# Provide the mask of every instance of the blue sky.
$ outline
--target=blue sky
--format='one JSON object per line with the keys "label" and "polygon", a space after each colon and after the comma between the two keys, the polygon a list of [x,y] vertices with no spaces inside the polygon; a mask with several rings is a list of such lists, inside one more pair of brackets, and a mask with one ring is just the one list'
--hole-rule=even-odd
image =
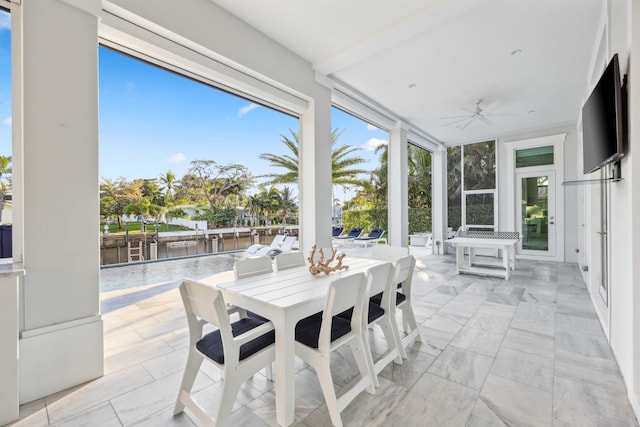
{"label": "blue sky", "polygon": [[11,111],[11,56],[10,43],[11,39],[10,28],[10,17],[8,13],[0,9],[0,155],[11,155],[12,150],[11,137],[11,120],[12,116]]}
{"label": "blue sky", "polygon": [[[288,154],[280,134],[289,134],[289,129],[298,130],[298,119],[290,116],[142,62],[102,47],[99,50],[100,67],[100,178],[154,178],[171,169],[180,178],[188,169],[190,161],[198,159],[214,160],[221,164],[234,163],[245,164],[255,176],[270,172],[266,162],[257,158],[260,153]],[[345,129],[337,144],[347,144],[363,149],[357,153],[369,161],[363,168],[374,169],[378,163],[378,156],[373,151],[377,145],[387,140],[387,133],[369,125],[363,121],[334,108],[333,113],[333,128]]]}

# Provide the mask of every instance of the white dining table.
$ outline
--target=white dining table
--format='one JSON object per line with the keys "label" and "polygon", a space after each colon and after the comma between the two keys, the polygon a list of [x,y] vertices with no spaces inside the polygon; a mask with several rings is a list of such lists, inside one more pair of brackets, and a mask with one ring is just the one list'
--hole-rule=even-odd
{"label": "white dining table", "polygon": [[271,320],[275,329],[275,382],[276,410],[278,425],[287,426],[294,422],[295,404],[295,326],[299,320],[323,310],[326,302],[326,297],[329,283],[339,277],[365,271],[371,267],[384,262],[380,260],[346,257],[343,262],[350,269],[328,274],[312,275],[306,266],[234,280],[227,281],[229,274],[225,273],[200,279],[221,289],[226,302],[253,312]]}

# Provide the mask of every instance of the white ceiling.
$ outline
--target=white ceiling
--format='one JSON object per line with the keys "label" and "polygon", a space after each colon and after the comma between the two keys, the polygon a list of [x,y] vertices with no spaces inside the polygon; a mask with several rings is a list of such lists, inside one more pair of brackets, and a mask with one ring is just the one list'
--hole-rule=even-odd
{"label": "white ceiling", "polygon": [[[350,87],[383,106],[405,121],[448,145],[484,140],[537,129],[564,125],[576,121],[587,85],[587,78],[603,0],[244,0],[211,0],[310,62],[315,70]],[[479,99],[492,124],[479,120],[449,124],[455,120],[441,118],[469,114],[464,108],[473,111]]]}

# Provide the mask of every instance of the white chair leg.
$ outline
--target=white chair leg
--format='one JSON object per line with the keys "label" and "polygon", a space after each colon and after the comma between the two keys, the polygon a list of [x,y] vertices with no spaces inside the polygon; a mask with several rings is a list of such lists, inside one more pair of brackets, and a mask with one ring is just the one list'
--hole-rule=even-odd
{"label": "white chair leg", "polygon": [[[371,351],[371,347],[368,338],[368,332],[369,331],[365,330],[362,338],[363,342],[363,346],[366,369],[368,372],[372,383],[375,388],[380,386],[379,380],[375,372],[372,352]],[[359,354],[360,352],[352,346],[352,350],[356,359],[359,367],[360,365],[358,352]]]}
{"label": "white chair leg", "polygon": [[400,350],[401,346],[402,348],[402,343],[400,337],[395,335],[392,326],[388,323],[384,324],[380,324],[382,330],[386,341],[390,351],[395,347],[398,351],[398,356],[393,360],[397,364],[402,364],[402,358]]}
{"label": "white chair leg", "polygon": [[[408,334],[412,333],[415,330],[417,330],[417,323],[411,306],[408,303],[407,306],[402,308],[403,316],[403,322],[405,325],[405,332]],[[416,337],[416,342],[422,342],[419,332]]]}
{"label": "white chair leg", "polygon": [[273,372],[272,363],[269,363],[265,368],[265,374],[266,378],[270,381],[273,381]]}
{"label": "white chair leg", "polygon": [[337,404],[337,400],[334,386],[333,384],[331,371],[328,363],[321,363],[314,367],[324,396],[327,407],[332,423],[336,427],[343,427],[341,416]]}
{"label": "white chair leg", "polygon": [[183,391],[188,395],[190,394],[192,386],[199,371],[204,357],[194,348],[190,348],[186,366],[184,371],[179,393],[174,409],[174,416],[184,411],[185,404],[181,401],[181,396]]}
{"label": "white chair leg", "polygon": [[[362,379],[369,375],[369,384],[366,389],[368,393],[373,394],[376,392],[375,387],[378,380],[374,370],[372,357],[369,345],[367,340],[361,336],[356,339],[350,345]],[[365,329],[364,333],[367,333]]]}
{"label": "white chair leg", "polygon": [[391,319],[390,326],[395,339],[396,339],[399,344],[398,349],[401,358],[403,359],[407,359],[408,357],[406,351],[402,342],[402,336],[398,327],[398,325],[395,318]]}
{"label": "white chair leg", "polygon": [[228,375],[224,381],[223,388],[218,411],[216,418],[216,426],[224,426],[228,425],[227,421],[233,409],[234,404],[239,391],[239,389],[242,384],[241,380],[235,376]]}

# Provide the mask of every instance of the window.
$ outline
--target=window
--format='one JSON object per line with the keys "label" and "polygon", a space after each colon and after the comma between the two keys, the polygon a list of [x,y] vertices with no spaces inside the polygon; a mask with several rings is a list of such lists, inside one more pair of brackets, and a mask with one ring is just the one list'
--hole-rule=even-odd
{"label": "window", "polygon": [[254,243],[268,244],[276,233],[297,234],[298,216],[298,161],[297,156],[298,118],[214,87],[214,83],[190,77],[101,46],[99,50],[100,130],[100,174],[101,254],[102,264],[197,255],[244,249]]}
{"label": "window", "polygon": [[0,7],[0,225],[0,258],[12,258],[12,225],[13,220],[12,213],[12,170],[11,166],[12,156],[12,79],[11,30],[11,16],[9,10]]}
{"label": "window", "polygon": [[408,148],[408,209],[409,231],[410,234],[427,231],[431,231],[432,227],[432,155],[429,151],[415,145],[409,143]]}
{"label": "window", "polygon": [[449,226],[454,232],[460,226],[467,228],[490,230],[495,229],[496,223],[496,146],[495,141],[483,142],[448,148],[448,156]]}
{"label": "window", "polygon": [[530,167],[535,166],[554,165],[554,146],[542,146],[544,147],[539,147],[517,150],[515,151],[516,163],[516,168]]}

